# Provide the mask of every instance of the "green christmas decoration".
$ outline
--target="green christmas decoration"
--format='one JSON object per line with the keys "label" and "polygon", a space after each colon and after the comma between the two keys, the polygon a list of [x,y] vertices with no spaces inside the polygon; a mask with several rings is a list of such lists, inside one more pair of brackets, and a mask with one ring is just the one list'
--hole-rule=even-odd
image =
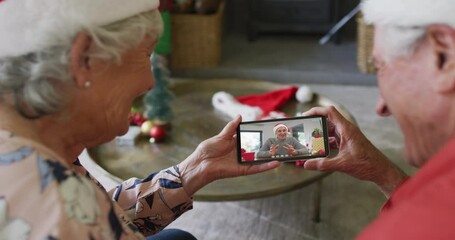
{"label": "green christmas decoration", "polygon": [[154,121],[164,122],[166,123],[170,121],[173,116],[173,112],[171,107],[171,103],[174,97],[171,91],[168,89],[170,73],[166,66],[165,62],[165,58],[155,53],[151,55],[151,60],[155,82],[154,87],[149,91],[145,95],[143,99],[145,109],[144,114],[147,119]]}
{"label": "green christmas decoration", "polygon": [[167,55],[171,53],[172,46],[171,35],[171,18],[170,9],[167,8],[169,7],[162,7],[161,9],[161,6],[167,6],[167,1],[162,1],[160,8],[161,15],[163,22],[163,32],[161,37],[159,40],[155,49],[155,52],[162,55]]}

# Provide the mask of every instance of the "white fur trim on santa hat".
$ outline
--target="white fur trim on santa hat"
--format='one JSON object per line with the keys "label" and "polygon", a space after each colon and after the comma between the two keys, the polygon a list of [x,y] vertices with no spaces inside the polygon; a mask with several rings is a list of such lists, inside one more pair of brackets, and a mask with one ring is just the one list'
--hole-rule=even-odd
{"label": "white fur trim on santa hat", "polygon": [[401,26],[405,27],[422,26],[427,26],[433,24],[446,24],[455,27],[455,4],[454,0],[363,0],[361,7],[367,23]]}
{"label": "white fur trim on santa hat", "polygon": [[259,116],[263,115],[263,111],[258,107],[254,107],[242,104],[235,99],[232,95],[226,92],[221,91],[215,93],[212,97],[212,104],[214,108],[220,111],[233,118],[240,114],[242,117],[242,121],[251,121],[256,120]]}
{"label": "white fur trim on santa hat", "polygon": [[285,127],[287,132],[288,130],[289,132],[289,128],[285,125],[281,123],[279,123],[275,125],[273,129],[273,133],[277,133],[275,132],[279,129],[277,128]]}
{"label": "white fur trim on santa hat", "polygon": [[45,48],[54,43],[49,41],[48,36],[57,33],[63,37],[72,37],[85,26],[101,26],[136,15],[143,12],[155,9],[159,6],[159,0],[50,0],[4,0],[0,2],[0,57],[18,56]]}

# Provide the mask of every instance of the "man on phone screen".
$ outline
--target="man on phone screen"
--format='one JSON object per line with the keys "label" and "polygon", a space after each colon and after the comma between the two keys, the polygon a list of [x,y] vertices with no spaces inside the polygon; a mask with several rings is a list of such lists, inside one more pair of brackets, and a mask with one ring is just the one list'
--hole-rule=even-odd
{"label": "man on phone screen", "polygon": [[273,132],[276,137],[267,139],[266,141],[257,154],[257,158],[277,158],[292,157],[309,153],[308,149],[304,146],[295,138],[289,135],[290,132],[288,127],[282,123],[277,123],[273,128]]}

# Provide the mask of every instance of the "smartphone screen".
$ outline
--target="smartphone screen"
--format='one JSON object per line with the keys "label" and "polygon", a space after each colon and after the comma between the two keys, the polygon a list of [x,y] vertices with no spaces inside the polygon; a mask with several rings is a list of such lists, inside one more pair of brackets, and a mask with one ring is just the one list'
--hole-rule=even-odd
{"label": "smartphone screen", "polygon": [[304,117],[286,118],[245,122],[241,122],[237,129],[237,145],[238,161],[241,163],[256,163],[279,160],[284,162],[302,160],[312,158],[326,157],[329,153],[326,116],[308,116]]}

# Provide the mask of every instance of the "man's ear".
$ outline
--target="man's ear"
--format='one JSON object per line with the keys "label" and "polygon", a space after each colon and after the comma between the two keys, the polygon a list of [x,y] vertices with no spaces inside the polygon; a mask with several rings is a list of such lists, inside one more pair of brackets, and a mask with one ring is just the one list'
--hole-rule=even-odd
{"label": "man's ear", "polygon": [[437,75],[435,80],[436,86],[435,85],[437,91],[444,93],[455,91],[455,29],[452,28],[446,25],[434,25],[427,28],[428,35],[434,56],[435,56],[435,64],[437,68],[438,75]]}
{"label": "man's ear", "polygon": [[70,52],[70,69],[73,76],[74,80],[78,87],[85,87],[90,84],[89,73],[90,68],[89,64],[89,60],[88,53],[92,42],[90,36],[85,32],[80,32],[74,39]]}

